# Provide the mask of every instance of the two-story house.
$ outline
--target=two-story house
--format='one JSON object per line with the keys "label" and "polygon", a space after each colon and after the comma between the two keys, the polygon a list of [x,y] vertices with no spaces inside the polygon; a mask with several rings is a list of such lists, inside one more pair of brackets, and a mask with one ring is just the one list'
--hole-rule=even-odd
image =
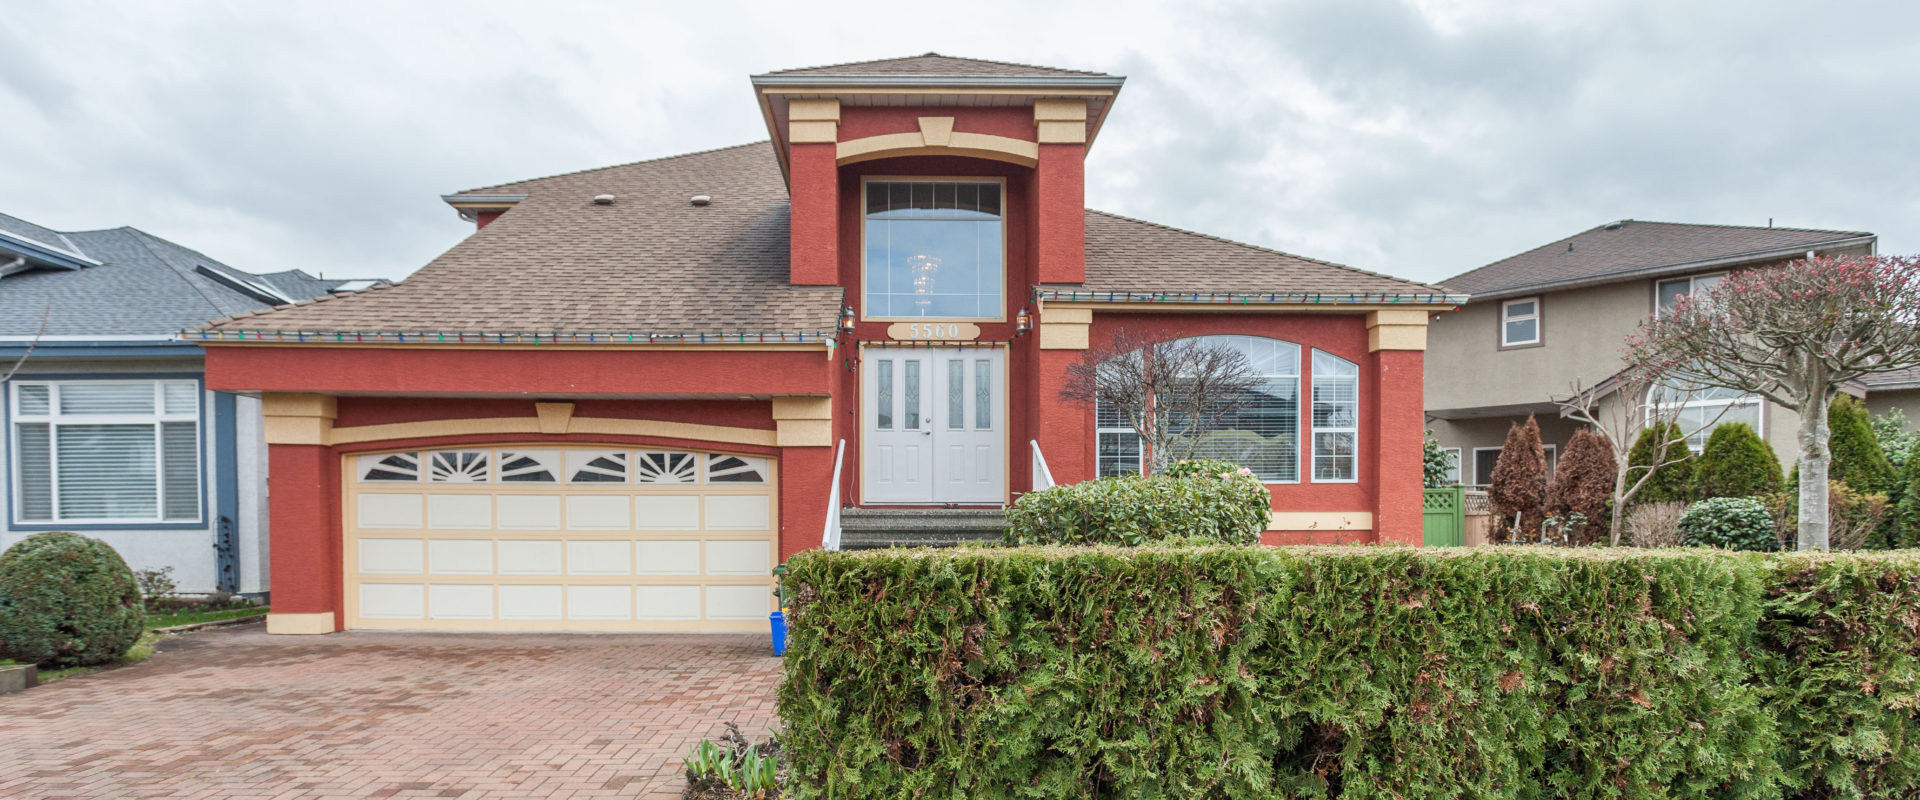
{"label": "two-story house", "polygon": [[205,384],[203,348],[180,337],[181,331],[218,317],[318,297],[356,282],[320,279],[295,269],[263,275],[244,272],[186,247],[133,228],[62,232],[0,213],[0,426],[0,550],[39,530],[73,530],[104,540],[137,570],[169,569],[180,592],[267,592],[266,450],[259,436],[263,420],[259,399],[210,390]]}
{"label": "two-story house", "polygon": [[[1730,271],[1775,265],[1809,255],[1871,254],[1877,237],[1865,232],[1708,225],[1623,220],[1608,223],[1442,281],[1449,290],[1471,294],[1471,301],[1457,311],[1437,318],[1429,330],[1430,353],[1426,365],[1426,416],[1438,442],[1456,454],[1463,484],[1486,486],[1509,427],[1532,414],[1538,420],[1551,462],[1578,426],[1562,417],[1554,399],[1570,397],[1576,381],[1586,390],[1600,389],[1621,370],[1624,342],[1651,313],[1685,295],[1712,285]],[[1755,397],[1728,392],[1693,394],[1678,417],[1696,451],[1717,422],[1739,420],[1756,427],[1789,467],[1795,456],[1796,414]],[[1920,381],[1910,374],[1880,376],[1858,388],[1876,411],[1920,401]],[[1631,402],[1642,408],[1648,399],[1607,397],[1602,402]]]}
{"label": "two-story house", "polygon": [[1084,208],[1086,160],[1125,82],[1120,76],[931,55],[766,73],[750,80],[771,141],[474,189],[443,198],[478,226],[474,234],[400,284],[215,322],[194,334],[209,348],[212,386],[262,398],[272,467],[274,632],[321,633],[350,628],[509,630],[750,630],[766,624],[769,570],[792,552],[833,543],[841,509],[999,507],[1032,488],[1139,469],[1139,444],[1094,409],[1061,400],[1069,366],[1120,330],[1214,340],[1242,351],[1265,379],[1256,408],[1217,432],[1273,490],[1269,541],[1421,541],[1422,360],[1429,315],[1463,300],[1434,287]]}

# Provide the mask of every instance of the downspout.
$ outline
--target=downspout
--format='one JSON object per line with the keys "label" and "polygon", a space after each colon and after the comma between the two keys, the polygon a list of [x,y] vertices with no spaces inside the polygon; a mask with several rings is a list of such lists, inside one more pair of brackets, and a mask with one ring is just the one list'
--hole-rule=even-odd
{"label": "downspout", "polygon": [[24,257],[16,256],[13,260],[4,264],[0,264],[0,278],[2,278],[26,271],[27,267]]}

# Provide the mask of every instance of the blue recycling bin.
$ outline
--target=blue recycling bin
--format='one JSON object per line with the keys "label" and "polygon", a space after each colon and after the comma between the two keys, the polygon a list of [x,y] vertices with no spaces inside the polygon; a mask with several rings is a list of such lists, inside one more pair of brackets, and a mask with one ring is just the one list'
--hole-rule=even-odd
{"label": "blue recycling bin", "polygon": [[783,656],[786,648],[787,629],[783,613],[778,610],[769,614],[773,653],[777,656]]}

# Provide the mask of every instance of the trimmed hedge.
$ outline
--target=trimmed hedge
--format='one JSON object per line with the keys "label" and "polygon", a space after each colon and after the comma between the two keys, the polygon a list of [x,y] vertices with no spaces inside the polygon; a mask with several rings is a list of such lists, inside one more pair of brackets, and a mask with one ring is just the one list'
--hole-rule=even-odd
{"label": "trimmed hedge", "polygon": [[1750,497],[1714,497],[1688,505],[1680,521],[1679,530],[1684,545],[1692,547],[1714,547],[1735,550],[1766,551],[1776,548],[1775,521],[1761,500]]}
{"label": "trimmed hedge", "polygon": [[1229,462],[1204,460],[1176,462],[1165,475],[1109,477],[1025,494],[1008,510],[1003,541],[1009,544],[1103,544],[1131,546],[1172,539],[1202,540],[1232,544],[1256,544],[1268,524],[1271,494],[1253,473]]}
{"label": "trimmed hedge", "polygon": [[1915,720],[1920,564],[1910,557],[1802,557],[1684,551],[1497,549],[1150,547],[803,552],[787,563],[796,594],[779,703],[795,797],[1412,798],[1757,798],[1846,796],[1846,784],[1873,798],[1910,797],[1920,778],[1920,723]]}
{"label": "trimmed hedge", "polygon": [[139,640],[145,621],[145,609],[137,581],[118,553],[102,541],[71,532],[53,531],[31,534],[0,554],[0,655],[46,667],[91,666],[115,661]]}

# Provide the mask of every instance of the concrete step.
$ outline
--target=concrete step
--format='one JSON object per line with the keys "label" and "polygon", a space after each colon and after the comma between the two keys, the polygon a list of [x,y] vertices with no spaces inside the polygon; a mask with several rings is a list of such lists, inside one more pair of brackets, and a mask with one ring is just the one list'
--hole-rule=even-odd
{"label": "concrete step", "polygon": [[999,508],[921,509],[874,509],[846,508],[841,511],[842,548],[850,550],[896,547],[950,547],[965,541],[998,541],[1004,529],[1005,519],[1004,510]]}

